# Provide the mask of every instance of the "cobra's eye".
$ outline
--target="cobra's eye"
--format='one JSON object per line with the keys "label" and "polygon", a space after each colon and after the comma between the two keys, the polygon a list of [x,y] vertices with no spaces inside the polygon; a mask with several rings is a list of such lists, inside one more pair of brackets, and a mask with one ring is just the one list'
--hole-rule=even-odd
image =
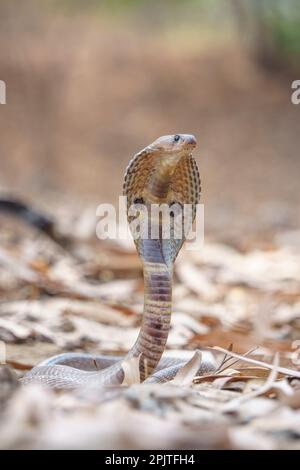
{"label": "cobra's eye", "polygon": [[177,142],[180,140],[180,135],[176,134],[174,137],[174,141]]}
{"label": "cobra's eye", "polygon": [[144,204],[144,200],[141,196],[140,198],[135,198],[133,202],[135,204]]}

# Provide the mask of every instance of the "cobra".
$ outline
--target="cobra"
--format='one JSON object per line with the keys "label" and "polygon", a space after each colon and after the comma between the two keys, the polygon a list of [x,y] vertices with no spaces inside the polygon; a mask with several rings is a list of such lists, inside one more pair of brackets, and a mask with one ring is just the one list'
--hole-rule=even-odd
{"label": "cobra", "polygon": [[[140,222],[147,236],[135,239],[136,248],[143,265],[144,285],[144,308],[141,328],[137,339],[132,348],[124,358],[99,355],[72,353],[61,354],[48,359],[35,367],[23,377],[23,383],[41,383],[54,388],[75,388],[81,386],[100,386],[120,384],[124,381],[124,361],[134,358],[138,359],[140,380],[148,382],[162,382],[172,379],[180,368],[186,363],[181,358],[161,358],[165,349],[171,322],[173,270],[175,260],[185,240],[185,230],[181,231],[182,235],[179,239],[173,235],[177,223],[183,224],[185,218],[171,217],[170,238],[163,238],[164,218],[153,221],[151,208],[153,204],[167,204],[171,209],[174,203],[182,207],[188,203],[192,208],[192,219],[194,218],[197,204],[200,198],[200,179],[198,169],[192,153],[196,146],[196,140],[193,135],[183,134],[175,134],[161,137],[135,155],[130,162],[125,173],[123,188],[123,193],[127,198],[127,212],[128,222],[132,222],[131,207],[138,204],[147,210],[141,211]],[[202,374],[212,368],[209,363],[203,362],[198,372]],[[153,227],[156,223],[156,237],[151,236],[149,227]]]}

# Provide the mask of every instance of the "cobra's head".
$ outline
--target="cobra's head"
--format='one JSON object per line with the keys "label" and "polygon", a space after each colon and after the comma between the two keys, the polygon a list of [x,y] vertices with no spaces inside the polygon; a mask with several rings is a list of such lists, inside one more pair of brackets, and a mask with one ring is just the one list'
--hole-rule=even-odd
{"label": "cobra's head", "polygon": [[196,146],[197,144],[196,138],[192,135],[188,134],[176,134],[174,135],[170,135],[162,136],[157,139],[151,144],[147,148],[151,151],[166,155],[170,154],[179,156],[180,155],[190,154]]}
{"label": "cobra's head", "polygon": [[[197,144],[194,135],[180,134],[175,135],[162,136],[135,155],[129,164],[125,176],[123,190],[127,200],[127,216],[130,224],[135,219],[130,210],[138,205],[146,208],[147,212],[139,214],[138,219],[143,226],[147,227],[157,225],[162,229],[166,224],[163,216],[153,222],[152,211],[153,205],[161,205],[168,206],[170,210],[172,231],[177,226],[183,227],[184,218],[175,216],[173,208],[190,206],[192,210],[192,220],[195,215],[196,207],[200,197],[200,180],[197,165],[191,153]],[[168,246],[169,256],[165,255],[165,259],[174,260],[185,238],[185,234],[183,230],[178,240],[172,235],[170,240],[161,240],[161,249],[164,253]],[[141,246],[139,241],[135,240],[137,248],[140,254]]]}

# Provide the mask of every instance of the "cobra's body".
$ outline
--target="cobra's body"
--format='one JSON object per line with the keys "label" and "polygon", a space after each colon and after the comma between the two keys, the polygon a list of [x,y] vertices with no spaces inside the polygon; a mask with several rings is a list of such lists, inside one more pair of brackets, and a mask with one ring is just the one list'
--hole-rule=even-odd
{"label": "cobra's body", "polygon": [[[135,357],[140,358],[139,363],[141,381],[167,380],[173,377],[184,361],[177,359],[161,359],[166,343],[169,331],[171,317],[173,264],[185,238],[183,232],[180,238],[174,236],[176,224],[183,226],[183,219],[171,218],[170,238],[164,239],[162,232],[164,228],[164,215],[155,219],[151,211],[153,204],[165,204],[169,206],[175,202],[181,205],[191,204],[194,216],[200,193],[200,181],[196,163],[192,156],[192,151],[196,144],[195,137],[188,135],[162,136],[136,155],[131,161],[126,172],[124,182],[124,194],[127,198],[128,212],[128,220],[131,224],[134,218],[130,208],[141,205],[138,219],[143,236],[135,240],[137,250],[143,263],[144,283],[144,311],[141,329],[135,344],[123,360],[102,356],[83,354],[63,354],[49,359],[32,369],[23,379],[24,383],[38,382],[57,388],[71,388],[83,385],[110,385],[122,383],[124,378],[123,361]],[[204,370],[210,366],[203,364]],[[147,209],[147,213],[142,211]]]}

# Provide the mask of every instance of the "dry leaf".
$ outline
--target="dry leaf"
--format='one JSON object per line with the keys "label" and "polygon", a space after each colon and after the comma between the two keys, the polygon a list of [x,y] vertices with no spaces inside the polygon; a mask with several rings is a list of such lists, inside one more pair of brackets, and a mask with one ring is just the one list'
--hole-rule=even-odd
{"label": "dry leaf", "polygon": [[140,377],[140,370],[139,366],[141,358],[141,355],[137,356],[139,357],[134,357],[127,359],[122,362],[122,366],[124,373],[124,378],[122,384],[123,385],[129,385],[138,384],[141,382]]}
{"label": "dry leaf", "polygon": [[181,386],[186,386],[191,384],[200,367],[202,359],[202,355],[200,351],[196,351],[192,358],[177,372],[175,377],[174,378],[170,383],[174,385]]}

